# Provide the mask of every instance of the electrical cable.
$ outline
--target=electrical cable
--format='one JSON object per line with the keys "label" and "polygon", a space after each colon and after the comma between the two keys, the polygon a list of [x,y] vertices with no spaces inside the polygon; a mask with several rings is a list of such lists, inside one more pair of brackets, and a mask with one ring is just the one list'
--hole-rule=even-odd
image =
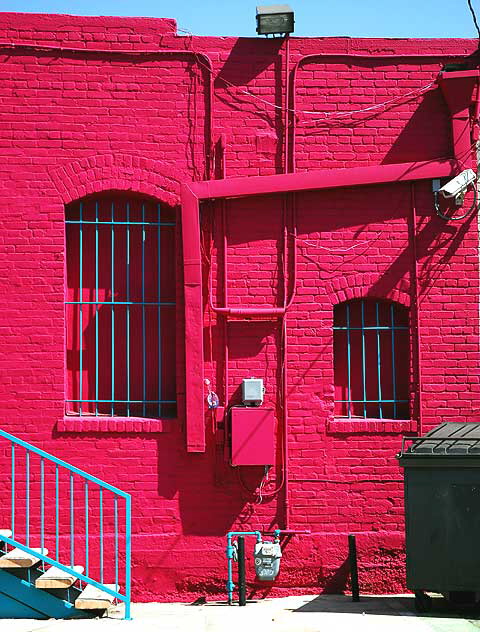
{"label": "electrical cable", "polygon": [[241,472],[241,467],[236,467],[235,469],[237,476],[238,481],[240,484],[243,490],[249,494],[250,496],[255,495],[256,495],[257,491],[253,489],[248,487],[248,486],[244,481]]}
{"label": "electrical cable", "polygon": [[[178,52],[189,53],[195,56],[197,63],[202,67],[208,71],[213,79],[213,70],[202,59],[202,54],[187,48],[183,51],[175,51],[167,49],[161,50],[129,50],[80,48],[33,44],[20,44],[9,42],[0,42],[0,48],[11,49],[15,50],[26,49],[40,51],[73,52],[85,54],[92,53],[100,53],[120,55],[156,55],[160,53],[169,53]],[[240,91],[242,93],[275,109],[283,111],[285,110],[295,115],[304,114],[318,114],[318,110],[314,111],[310,110],[298,110],[273,103],[245,89],[240,89],[237,85],[218,75],[214,78],[221,81],[226,85]],[[337,117],[341,118],[371,110],[380,108],[397,100],[417,93],[419,94],[431,87],[436,82],[431,82],[415,90],[399,96],[382,103],[363,109],[339,113],[331,113],[325,112],[325,118],[321,120],[333,119]],[[179,29],[188,35],[190,40],[192,39],[190,32],[185,29]]]}
{"label": "electrical cable", "polygon": [[[226,85],[275,109],[283,111],[287,111],[295,115],[304,114],[310,114],[312,115],[319,114],[319,110],[299,110],[278,105],[261,97],[246,89],[239,88],[237,85],[218,75],[214,78],[221,81]],[[340,117],[345,117],[354,114],[380,108],[393,102],[416,94],[420,94],[432,87],[435,83],[434,81],[409,92],[398,96],[384,102],[362,109],[339,113],[333,113],[325,112],[326,118],[333,118],[340,113]],[[196,61],[207,69],[209,67],[200,60]],[[328,117],[329,113],[333,116]],[[326,120],[322,118],[317,120]]]}
{"label": "electrical cable", "polygon": [[[403,94],[386,101],[361,109],[342,112],[330,112],[326,111],[322,113],[325,115],[321,118],[311,120],[304,123],[305,125],[321,121],[334,120],[344,118],[356,114],[363,113],[382,108],[389,105],[393,106],[402,104],[400,102],[404,99],[411,96],[418,96],[432,87],[435,83],[434,81],[419,88]],[[313,113],[304,111],[304,113]]]}
{"label": "electrical cable", "polygon": [[360,246],[365,245],[370,245],[377,240],[381,234],[382,234],[380,230],[372,239],[361,241],[351,246],[344,249],[332,249],[324,246],[318,245],[318,242],[313,244],[312,240],[299,239],[299,241],[308,246],[319,249],[324,250],[331,254],[345,254],[350,251]]}
{"label": "electrical cable", "polygon": [[467,3],[476,29],[478,34],[479,42],[480,44],[480,28],[477,19],[476,14],[471,3],[471,0],[467,0]]}

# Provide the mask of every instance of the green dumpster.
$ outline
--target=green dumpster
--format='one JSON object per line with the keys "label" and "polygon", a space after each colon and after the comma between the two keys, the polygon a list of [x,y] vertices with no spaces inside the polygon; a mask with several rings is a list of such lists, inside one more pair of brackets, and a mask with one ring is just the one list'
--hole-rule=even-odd
{"label": "green dumpster", "polygon": [[400,466],[404,467],[406,552],[406,573],[407,587],[415,593],[415,601],[417,610],[428,611],[431,601],[425,591],[441,593],[454,602],[467,602],[476,601],[480,595],[480,423],[452,423],[441,424],[420,438],[404,439],[401,452],[398,456]]}

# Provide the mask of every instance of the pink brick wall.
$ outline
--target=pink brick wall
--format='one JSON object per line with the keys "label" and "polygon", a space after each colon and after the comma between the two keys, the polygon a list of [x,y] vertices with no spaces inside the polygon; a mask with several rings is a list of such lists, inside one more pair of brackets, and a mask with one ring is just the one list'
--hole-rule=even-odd
{"label": "pink brick wall", "polygon": [[[179,277],[177,338],[179,414],[175,421],[65,420],[64,205],[89,193],[113,189],[147,194],[178,210],[180,183],[205,178],[212,152],[223,133],[226,143],[224,168],[228,177],[282,173],[284,166],[283,124],[285,49],[279,40],[175,37],[175,23],[166,20],[0,14],[1,95],[0,236],[1,427],[133,494],[133,564],[135,600],[188,599],[201,594],[223,593],[226,572],[224,535],[231,529],[271,529],[284,524],[284,491],[258,504],[248,489],[257,485],[262,475],[255,468],[243,472],[243,484],[223,459],[221,433],[207,412],[207,451],[203,454],[186,454],[184,439],[182,285]],[[389,592],[403,588],[403,493],[395,457],[403,433],[417,432],[417,421],[340,421],[333,418],[333,304],[361,296],[393,299],[411,307],[414,258],[407,224],[411,215],[411,184],[386,185],[297,194],[298,270],[296,297],[287,319],[288,373],[290,528],[311,529],[313,536],[293,538],[285,550],[281,575],[271,594],[343,589],[346,578],[347,533],[357,531],[363,589]],[[356,40],[321,38],[290,41],[290,70],[297,64],[294,100],[298,113],[289,141],[297,170],[383,164],[451,157],[450,118],[438,87],[427,88],[445,62],[473,53],[477,43],[469,40]],[[476,216],[448,225],[433,214],[431,182],[416,183],[423,417],[425,429],[443,421],[468,421],[478,401],[478,241]],[[211,258],[214,302],[223,302],[221,204],[215,203],[203,209],[205,373],[224,406],[238,403],[241,380],[252,375],[265,378],[266,404],[275,407],[281,425],[279,391],[281,331],[279,321],[237,322],[228,324],[228,399],[225,403],[224,323],[207,309],[208,262]],[[282,249],[284,200],[281,195],[226,201],[229,303],[240,307],[283,304]],[[4,44],[106,50],[87,53],[11,47]],[[212,102],[206,57],[211,59],[214,80]],[[218,150],[212,168],[217,177],[222,172]],[[141,49],[181,52],[140,54]],[[389,100],[389,104],[351,115]]]}

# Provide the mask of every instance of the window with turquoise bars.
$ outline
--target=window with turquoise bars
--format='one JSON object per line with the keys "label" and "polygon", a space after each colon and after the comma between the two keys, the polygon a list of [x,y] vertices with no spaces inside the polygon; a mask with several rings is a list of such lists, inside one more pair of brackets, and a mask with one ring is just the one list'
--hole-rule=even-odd
{"label": "window with turquoise bars", "polygon": [[67,285],[66,300],[67,390],[66,413],[79,416],[171,417],[176,415],[175,358],[175,331],[176,325],[175,302],[175,217],[172,210],[147,197],[111,192],[85,198],[66,206],[66,251]]}
{"label": "window with turquoise bars", "polygon": [[409,403],[410,379],[410,339],[408,310],[400,304],[391,301],[371,299],[360,299],[340,303],[334,307],[334,370],[335,392],[335,416],[347,418],[406,419],[410,418]]}

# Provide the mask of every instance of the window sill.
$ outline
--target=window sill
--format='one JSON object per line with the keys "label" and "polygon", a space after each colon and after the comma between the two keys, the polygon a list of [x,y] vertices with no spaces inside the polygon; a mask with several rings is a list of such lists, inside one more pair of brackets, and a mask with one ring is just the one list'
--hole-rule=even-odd
{"label": "window sill", "polygon": [[168,433],[172,431],[177,420],[173,418],[163,419],[156,419],[133,417],[112,417],[108,416],[88,417],[67,416],[57,422],[56,428],[57,432],[74,433],[151,433]]}
{"label": "window sill", "polygon": [[348,419],[336,418],[327,423],[327,431],[331,433],[337,433],[352,434],[365,433],[392,434],[404,432],[417,432],[417,422],[413,420],[378,419],[374,418],[364,419]]}

